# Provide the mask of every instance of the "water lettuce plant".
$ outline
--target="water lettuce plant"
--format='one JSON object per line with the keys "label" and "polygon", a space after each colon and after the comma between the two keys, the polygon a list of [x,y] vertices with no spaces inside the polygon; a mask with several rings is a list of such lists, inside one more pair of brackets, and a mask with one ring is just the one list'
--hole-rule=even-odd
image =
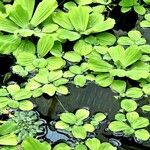
{"label": "water lettuce plant", "polygon": [[[72,83],[78,88],[84,87],[90,83],[95,83],[101,87],[110,87],[115,93],[116,100],[120,105],[120,109],[114,117],[106,121],[109,131],[109,135],[113,134],[114,138],[118,134],[145,142],[150,140],[149,126],[149,116],[150,108],[149,104],[150,86],[150,50],[149,37],[145,35],[150,26],[150,17],[148,9],[150,2],[149,0],[122,0],[118,1],[106,0],[75,0],[71,1],[43,0],[39,2],[34,0],[4,0],[0,2],[0,58],[7,56],[12,59],[12,63],[7,71],[3,71],[4,66],[1,62],[0,80],[0,149],[5,150],[15,150],[19,149],[28,150],[34,150],[36,146],[43,150],[49,149],[60,150],[109,150],[116,150],[114,143],[108,142],[102,142],[96,137],[94,133],[99,130],[99,126],[102,121],[106,120],[106,115],[99,112],[91,116],[89,110],[84,108],[76,110],[75,113],[65,112],[60,114],[60,118],[55,124],[56,131],[68,133],[74,142],[71,144],[66,141],[55,144],[41,141],[36,138],[37,134],[42,132],[41,126],[42,122],[33,110],[37,106],[33,105],[34,99],[46,94],[51,97],[59,95],[68,95],[70,92],[68,84]],[[135,24],[128,28],[134,21],[138,17]],[[10,116],[10,110],[14,110],[14,114]],[[120,26],[125,26],[123,33]],[[6,81],[7,75],[9,75],[9,79]],[[21,83],[18,79],[21,79]]]}
{"label": "water lettuce plant", "polygon": [[86,109],[82,108],[83,109],[78,109],[75,113],[75,114],[68,112],[67,112],[60,114],[60,121],[57,121],[55,125],[56,130],[57,129],[64,130],[71,132],[73,137],[79,139],[85,139],[87,137],[87,133],[90,133],[94,132],[96,128],[99,124],[101,122],[106,118],[106,115],[102,113],[98,113],[93,116],[90,120],[90,121],[91,122],[87,121],[90,114],[90,111]]}

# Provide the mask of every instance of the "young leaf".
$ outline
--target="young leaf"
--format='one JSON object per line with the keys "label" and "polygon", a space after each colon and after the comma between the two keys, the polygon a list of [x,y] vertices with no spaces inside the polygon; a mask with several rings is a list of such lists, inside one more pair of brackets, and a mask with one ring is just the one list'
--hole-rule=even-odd
{"label": "young leaf", "polygon": [[48,94],[49,96],[53,96],[54,95],[56,91],[56,87],[52,84],[45,84],[42,88],[42,92]]}
{"label": "young leaf", "polygon": [[137,109],[137,103],[133,100],[129,99],[125,99],[121,101],[121,108],[127,111],[128,112],[133,111]]}
{"label": "young leaf", "polygon": [[101,142],[100,144],[100,141],[96,138],[90,138],[92,139],[88,138],[85,143],[87,147],[91,150],[99,150]]}
{"label": "young leaf", "polygon": [[69,51],[68,53],[67,51],[63,57],[65,59],[71,62],[80,62],[82,58],[81,57],[79,54],[73,51]]}
{"label": "young leaf", "polygon": [[88,118],[90,114],[89,110],[85,109],[78,109],[75,114],[76,117],[78,121],[80,120],[81,121],[87,118],[87,116]]}
{"label": "young leaf", "polygon": [[141,140],[146,141],[150,138],[150,134],[147,130],[143,129],[142,129],[135,131],[135,136],[136,138]]}
{"label": "young leaf", "polygon": [[30,23],[35,27],[41,23],[48,18],[57,7],[58,5],[56,0],[42,0],[42,2],[40,2],[36,9],[34,14],[32,18]]}
{"label": "young leaf", "polygon": [[86,79],[84,75],[79,75],[75,76],[74,80],[74,84],[77,86],[81,87],[85,86],[86,82]]}
{"label": "young leaf", "polygon": [[57,87],[56,92],[57,90],[57,93],[65,95],[69,94],[69,91],[67,87],[62,85],[62,86]]}
{"label": "young leaf", "polygon": [[65,112],[67,113],[62,113],[60,116],[60,118],[63,122],[73,125],[75,124],[77,120],[76,121],[76,116],[72,113],[71,113]]}
{"label": "young leaf", "polygon": [[46,35],[42,37],[41,37],[39,41],[38,40],[37,48],[37,52],[40,57],[44,57],[52,48],[54,44],[54,40],[52,36],[50,35]]}
{"label": "young leaf", "polygon": [[126,117],[130,124],[132,124],[135,120],[139,118],[139,114],[137,112],[133,111],[134,112],[128,112],[126,115]]}
{"label": "young leaf", "polygon": [[75,44],[73,49],[75,49],[73,50],[79,54],[79,55],[84,56],[88,55],[92,50],[93,50],[92,45],[91,45],[87,43],[83,40],[80,40],[75,43],[77,44]]}
{"label": "young leaf", "polygon": [[73,136],[78,139],[85,139],[87,135],[86,131],[83,126],[73,126],[72,131]]}
{"label": "young leaf", "polygon": [[24,111],[28,111],[33,109],[33,107],[34,107],[32,102],[27,100],[25,100],[20,102],[19,103],[19,109],[20,109]]}
{"label": "young leaf", "polygon": [[56,145],[53,149],[54,150],[71,150],[71,147],[65,143],[60,143]]}
{"label": "young leaf", "polygon": [[125,92],[126,88],[126,82],[121,80],[114,80],[112,84],[111,83],[111,88],[115,91],[121,94],[123,94]]}

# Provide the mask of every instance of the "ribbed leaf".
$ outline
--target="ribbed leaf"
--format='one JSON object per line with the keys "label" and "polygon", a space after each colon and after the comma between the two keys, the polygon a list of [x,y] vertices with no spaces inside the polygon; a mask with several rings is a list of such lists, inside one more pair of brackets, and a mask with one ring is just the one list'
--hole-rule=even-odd
{"label": "ribbed leaf", "polygon": [[40,57],[44,57],[52,48],[54,44],[54,40],[52,36],[48,35],[41,37],[39,41],[38,40],[37,48],[37,52]]}
{"label": "ribbed leaf", "polygon": [[36,26],[43,22],[44,20],[48,18],[57,7],[57,1],[55,0],[42,0],[44,1],[40,2],[34,14],[32,19],[31,20],[31,24],[34,26]]}
{"label": "ribbed leaf", "polygon": [[71,23],[69,19],[68,13],[60,12],[58,12],[54,14],[52,18],[54,22],[61,26],[61,27],[69,30],[73,30],[74,28]]}
{"label": "ribbed leaf", "polygon": [[21,38],[17,37],[13,35],[3,35],[1,36],[0,37],[0,54],[9,54],[14,51],[16,50],[19,45],[21,41]]}
{"label": "ribbed leaf", "polygon": [[110,72],[108,71],[114,67],[105,61],[99,59],[93,58],[95,59],[90,59],[88,63],[88,65],[89,69],[94,71],[95,72]]}
{"label": "ribbed leaf", "polygon": [[9,20],[5,18],[0,17],[0,31],[6,31],[4,32],[14,33],[16,30],[20,29],[19,28],[16,24]]}
{"label": "ribbed leaf", "polygon": [[89,17],[89,9],[86,7],[80,6],[75,8],[71,10],[70,9],[69,16],[70,20],[72,24],[77,31],[82,32],[86,30],[88,25]]}
{"label": "ribbed leaf", "polygon": [[19,5],[21,5],[23,8],[24,9],[28,12],[28,16],[30,20],[34,9],[35,1],[36,0],[15,0],[14,5],[13,3],[14,6]]}
{"label": "ribbed leaf", "polygon": [[29,21],[28,12],[24,9],[23,8],[21,5],[17,5],[13,10],[13,12],[12,10],[9,16],[9,18],[19,26],[23,28],[24,28],[28,25]]}

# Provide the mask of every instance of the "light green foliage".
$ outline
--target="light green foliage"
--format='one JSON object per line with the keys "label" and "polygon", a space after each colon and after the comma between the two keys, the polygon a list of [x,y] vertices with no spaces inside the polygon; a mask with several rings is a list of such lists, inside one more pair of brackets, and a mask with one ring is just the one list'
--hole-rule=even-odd
{"label": "light green foliage", "polygon": [[145,19],[140,22],[140,26],[145,28],[150,27],[150,14],[146,14],[144,17],[144,18]]}
{"label": "light green foliage", "polygon": [[[109,129],[114,132],[123,132],[125,135],[134,136],[138,139],[145,141],[147,141],[150,137],[150,133],[145,129],[144,128],[148,126],[149,126],[149,120],[146,118],[142,117],[141,118],[137,112],[133,111],[134,112],[129,112],[125,115],[123,114],[119,114],[115,117],[117,121],[114,121],[109,124]],[[141,133],[141,137],[140,135]]]}
{"label": "light green foliage", "polygon": [[31,91],[28,90],[24,88],[20,88],[19,85],[15,84],[14,85],[10,85],[4,88],[3,93],[1,93],[0,98],[0,105],[1,103],[0,108],[3,109],[4,109],[8,107],[9,108],[18,108],[22,110],[29,110],[33,109],[33,105],[31,101],[27,100],[25,100],[31,98],[32,94]]}
{"label": "light green foliage", "polygon": [[82,139],[82,140],[86,138],[88,132],[90,133],[94,132],[94,131],[101,121],[102,122],[106,117],[107,116],[102,113],[98,113],[93,116],[90,120],[90,122],[85,120],[89,119],[90,111],[86,109],[82,108],[83,109],[78,109],[75,113],[75,114],[68,112],[67,112],[60,114],[60,121],[57,121],[55,125],[56,130],[57,129],[69,131],[72,133],[72,136],[78,139]]}
{"label": "light green foliage", "polygon": [[138,0],[129,0],[131,1],[127,0],[120,0],[122,1],[118,4],[121,6],[121,12],[125,13],[129,11],[133,8],[135,12],[139,14],[140,15],[144,15],[146,13],[146,9],[141,5],[138,3]]}

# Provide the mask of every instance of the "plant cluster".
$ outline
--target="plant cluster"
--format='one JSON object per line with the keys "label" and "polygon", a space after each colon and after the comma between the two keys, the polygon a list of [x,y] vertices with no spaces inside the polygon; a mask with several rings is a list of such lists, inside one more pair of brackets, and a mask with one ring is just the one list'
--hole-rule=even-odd
{"label": "plant cluster", "polygon": [[[109,123],[109,129],[114,133],[119,132],[126,136],[130,136],[147,142],[150,138],[148,129],[149,125],[149,118],[141,115],[150,111],[150,104],[148,100],[144,100],[144,104],[140,105],[139,100],[150,95],[150,45],[148,41],[140,31],[150,27],[150,16],[148,8],[150,4],[150,0],[121,0],[117,1],[109,0],[74,0],[67,2],[62,2],[63,8],[59,7],[60,4],[55,0],[44,0],[37,2],[34,0],[4,0],[0,2],[0,55],[11,55],[14,59],[14,63],[11,67],[12,74],[16,74],[26,81],[22,84],[17,83],[11,84],[1,85],[0,90],[0,113],[2,114],[10,109],[15,109],[27,111],[27,117],[25,112],[14,115],[16,120],[12,118],[1,125],[1,132],[6,132],[7,134],[1,134],[0,139],[0,145],[17,145],[17,133],[21,140],[33,133],[32,136],[38,133],[39,122],[32,118],[36,118],[31,110],[35,107],[29,99],[39,97],[43,94],[47,94],[51,96],[58,94],[66,95],[69,94],[68,83],[72,83],[79,87],[84,87],[89,82],[93,82],[102,87],[109,87],[118,94],[116,97],[120,103],[121,109],[119,113],[114,117],[114,121]],[[106,116],[101,113],[96,114],[91,120],[88,120],[89,115],[89,111],[85,109],[78,109],[75,114],[67,112],[60,115],[60,120],[55,125],[56,128],[68,131],[76,138],[85,139],[87,134],[94,131],[97,126]],[[131,12],[137,13],[140,19],[137,23],[137,26],[124,34],[117,34],[115,26],[116,22],[110,14],[115,7],[119,7],[122,14],[127,14]],[[117,149],[108,143],[100,144],[99,139],[87,139],[83,145],[79,145],[75,150],[88,149],[94,150],[109,149]],[[33,149],[31,143],[37,145],[43,149],[49,149],[52,147],[45,142],[41,143],[37,140],[32,138],[26,138],[22,144],[23,149]],[[24,126],[24,117],[32,124],[34,122],[38,124],[30,127],[28,132],[21,127]],[[69,145],[62,143],[53,148],[55,150],[60,149],[65,147],[67,150],[71,149]],[[20,124],[19,128],[16,133],[9,134],[16,128],[16,124]],[[2,129],[5,127],[11,127],[4,131]],[[12,149],[9,147],[4,147],[4,149]],[[132,82],[136,83],[133,87]],[[140,115],[139,110],[143,112]]]}

